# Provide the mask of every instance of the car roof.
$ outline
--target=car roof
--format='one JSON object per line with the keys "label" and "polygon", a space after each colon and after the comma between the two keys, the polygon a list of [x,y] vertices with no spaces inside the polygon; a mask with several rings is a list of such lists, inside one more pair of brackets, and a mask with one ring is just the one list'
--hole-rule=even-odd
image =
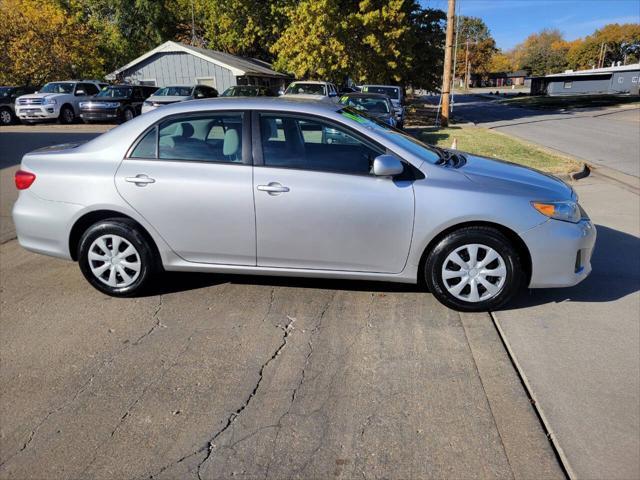
{"label": "car roof", "polygon": [[291,82],[293,84],[300,84],[302,83],[311,84],[326,85],[332,83],[330,82],[323,81],[307,80],[299,80]]}
{"label": "car roof", "polygon": [[271,97],[261,96],[259,97],[220,97],[205,99],[198,99],[175,103],[166,106],[161,109],[166,114],[175,114],[207,111],[213,109],[218,110],[250,110],[254,109],[267,111],[271,110],[288,111],[293,111],[303,113],[316,113],[321,114],[340,110],[345,107],[336,103],[293,96],[289,97]]}
{"label": "car roof", "polygon": [[395,88],[400,89],[401,87],[397,85],[390,85],[372,84],[364,84],[360,86],[363,87],[380,87]]}

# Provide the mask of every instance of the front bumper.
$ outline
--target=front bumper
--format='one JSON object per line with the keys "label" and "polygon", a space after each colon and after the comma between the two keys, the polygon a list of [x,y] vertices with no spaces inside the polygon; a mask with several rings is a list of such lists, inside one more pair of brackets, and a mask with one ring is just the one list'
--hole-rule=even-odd
{"label": "front bumper", "polygon": [[80,116],[83,120],[94,121],[111,121],[119,119],[121,115],[119,109],[116,108],[112,109],[98,109],[94,110],[84,109],[81,110]]}
{"label": "front bumper", "polygon": [[596,236],[596,229],[590,220],[583,220],[576,224],[551,219],[525,232],[521,236],[529,250],[532,262],[532,273],[529,288],[569,287],[577,284],[586,278],[591,271],[591,257],[595,246]]}
{"label": "front bumper", "polygon": [[60,113],[58,104],[52,105],[16,105],[15,108],[16,115],[19,119],[32,121],[39,120],[57,119]]}

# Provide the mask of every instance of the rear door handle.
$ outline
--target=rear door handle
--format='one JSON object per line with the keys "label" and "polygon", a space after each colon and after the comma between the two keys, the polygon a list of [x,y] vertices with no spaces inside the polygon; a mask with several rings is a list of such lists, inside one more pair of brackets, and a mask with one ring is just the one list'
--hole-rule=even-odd
{"label": "rear door handle", "polygon": [[145,174],[139,174],[134,177],[127,177],[126,176],[125,181],[136,184],[138,186],[145,186],[149,184],[155,183],[155,179],[149,177]]}
{"label": "rear door handle", "polygon": [[287,187],[282,185],[276,182],[271,182],[267,185],[258,185],[257,188],[260,191],[264,191],[272,195],[277,195],[281,193],[285,193],[291,190]]}

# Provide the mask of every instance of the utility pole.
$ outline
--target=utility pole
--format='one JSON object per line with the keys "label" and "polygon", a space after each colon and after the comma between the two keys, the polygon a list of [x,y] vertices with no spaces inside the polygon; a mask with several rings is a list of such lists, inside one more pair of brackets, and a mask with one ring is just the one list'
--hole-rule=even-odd
{"label": "utility pole", "polygon": [[470,76],[469,67],[469,40],[467,37],[466,44],[465,65],[465,82],[464,89],[467,90],[469,86],[469,74]]}
{"label": "utility pole", "polygon": [[450,109],[450,98],[452,66],[452,56],[454,32],[455,0],[448,0],[447,25],[443,79],[442,96],[441,126],[445,127],[448,126]]}
{"label": "utility pole", "polygon": [[196,45],[195,24],[194,5],[194,0],[191,0],[191,8],[192,24],[192,28],[191,45],[195,46]]}

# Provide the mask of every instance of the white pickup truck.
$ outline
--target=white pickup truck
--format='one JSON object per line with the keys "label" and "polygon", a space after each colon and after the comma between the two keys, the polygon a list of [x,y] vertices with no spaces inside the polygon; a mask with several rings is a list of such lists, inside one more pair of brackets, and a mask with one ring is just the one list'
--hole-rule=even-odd
{"label": "white pickup truck", "polygon": [[23,123],[32,123],[40,121],[57,119],[61,123],[72,123],[80,113],[79,103],[90,99],[100,91],[102,84],[95,81],[72,81],[49,82],[36,93],[17,97],[15,105],[15,114]]}

